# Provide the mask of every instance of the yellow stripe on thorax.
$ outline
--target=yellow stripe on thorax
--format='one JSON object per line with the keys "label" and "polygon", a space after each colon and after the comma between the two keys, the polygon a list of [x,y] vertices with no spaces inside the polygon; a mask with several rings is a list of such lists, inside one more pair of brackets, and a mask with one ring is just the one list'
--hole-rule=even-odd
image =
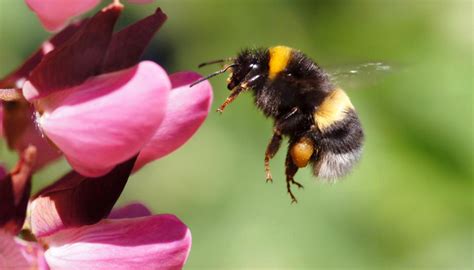
{"label": "yellow stripe on thorax", "polygon": [[284,70],[287,66],[291,56],[292,49],[288,47],[284,46],[276,46],[269,49],[270,56],[269,63],[269,77],[270,79],[274,79],[278,73],[279,73]]}
{"label": "yellow stripe on thorax", "polygon": [[322,130],[328,127],[338,121],[343,120],[346,114],[349,110],[354,108],[348,96],[343,90],[338,88],[331,92],[324,100],[318,109],[315,111],[314,116],[315,121],[319,129]]}

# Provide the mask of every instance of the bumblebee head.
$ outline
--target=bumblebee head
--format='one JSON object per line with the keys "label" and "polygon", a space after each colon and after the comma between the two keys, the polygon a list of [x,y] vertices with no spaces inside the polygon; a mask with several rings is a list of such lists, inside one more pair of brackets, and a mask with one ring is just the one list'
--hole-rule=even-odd
{"label": "bumblebee head", "polygon": [[254,86],[262,82],[265,78],[268,68],[268,53],[262,49],[248,49],[243,51],[236,57],[216,60],[203,63],[198,66],[202,67],[210,64],[225,63],[223,68],[191,84],[191,86],[230,70],[230,74],[227,80],[227,87],[230,91],[236,88],[236,87],[247,88]]}
{"label": "bumblebee head", "polygon": [[267,53],[263,50],[243,50],[234,61],[234,65],[231,69],[231,73],[227,80],[228,83],[227,88],[231,90],[238,86],[245,88],[249,87],[254,86],[264,79],[264,75],[267,71],[268,67]]}

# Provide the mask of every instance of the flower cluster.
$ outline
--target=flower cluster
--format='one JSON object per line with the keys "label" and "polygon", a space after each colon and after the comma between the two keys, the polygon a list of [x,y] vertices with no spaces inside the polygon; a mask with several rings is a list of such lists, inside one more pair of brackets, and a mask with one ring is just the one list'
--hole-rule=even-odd
{"label": "flower cluster", "polygon": [[[189,85],[202,77],[194,72],[180,72],[170,75],[155,62],[139,60],[149,42],[166,20],[166,15],[158,8],[155,13],[132,24],[119,31],[114,31],[114,27],[124,7],[119,1],[114,1],[91,17],[67,24],[72,18],[96,6],[100,0],[76,0],[66,1],[48,0],[26,0],[27,4],[38,16],[44,26],[50,30],[59,30],[19,67],[0,81],[0,135],[6,140],[8,147],[18,153],[19,161],[10,171],[0,165],[0,269],[128,269],[135,267],[142,269],[180,269],[184,264],[191,248],[191,234],[186,225],[173,215],[153,215],[144,205],[137,203],[117,209],[113,209],[131,174],[150,162],[171,153],[186,142],[197,130],[208,114],[212,98],[212,87],[206,82],[190,89]],[[31,182],[35,172],[63,155],[73,169],[51,185],[30,196]],[[128,0],[137,3],[152,2],[145,0]]]}

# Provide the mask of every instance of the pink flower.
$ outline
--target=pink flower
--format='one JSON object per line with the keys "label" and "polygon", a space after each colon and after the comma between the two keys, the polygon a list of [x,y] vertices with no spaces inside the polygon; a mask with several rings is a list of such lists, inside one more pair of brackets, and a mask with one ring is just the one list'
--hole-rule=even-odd
{"label": "pink flower", "polygon": [[155,159],[162,157],[185,143],[196,131],[208,114],[212,98],[212,89],[209,83],[205,82],[191,89],[188,85],[201,77],[194,72],[181,72],[170,76],[157,64],[147,61],[139,62],[139,58],[156,31],[160,28],[166,17],[159,9],[152,15],[114,34],[113,27],[123,7],[112,4],[81,25],[69,38],[57,43],[47,54],[40,54],[40,60],[28,65],[7,77],[3,82],[9,82],[10,87],[21,79],[26,78],[27,82],[22,85],[24,97],[33,104],[36,111],[36,124],[55,151],[59,149],[76,171],[86,176],[98,176],[106,174],[116,165],[129,159],[140,152],[136,169]]}
{"label": "pink flower", "polygon": [[[38,237],[36,242],[27,242],[0,230],[0,269],[91,269],[181,269],[184,265],[191,249],[191,234],[188,228],[175,216],[166,214],[158,215],[143,214],[143,210],[137,214],[136,207],[125,206],[126,209],[117,209],[118,214],[111,213],[115,218],[104,219],[98,223],[74,228],[64,229],[45,237]],[[139,206],[149,213],[144,205]]]}
{"label": "pink flower", "polygon": [[140,269],[181,269],[187,259],[191,246],[191,235],[189,229],[178,219],[171,215],[152,215],[148,209],[140,204],[132,204],[120,209],[110,212],[123,189],[134,164],[135,157],[115,167],[110,173],[98,178],[87,178],[72,171],[54,184],[46,188],[33,197],[30,204],[28,226],[41,244],[47,248],[44,253],[45,260],[51,269],[129,269],[133,267]]}
{"label": "pink flower", "polygon": [[[50,39],[20,67],[0,82],[0,112],[2,132],[10,148],[22,153],[19,165],[9,174],[0,166],[0,268],[77,269],[182,269],[191,248],[191,235],[189,229],[173,215],[154,215],[140,203],[110,212],[123,190],[131,173],[153,160],[168,154],[184,144],[197,130],[208,114],[212,98],[212,90],[209,83],[205,82],[191,89],[189,85],[202,77],[194,72],[180,72],[170,75],[156,63],[139,59],[155,33],[167,18],[159,9],[153,14],[114,34],[114,26],[123,8],[117,0],[90,18],[66,28]],[[74,170],[64,176],[29,199],[32,173],[37,166],[42,166],[57,157],[63,153]],[[94,1],[84,1],[81,5],[72,0],[64,14],[47,17],[45,22],[56,26],[92,6]],[[30,0],[30,5],[44,8],[47,4],[56,3],[53,14],[62,11],[61,3],[52,0],[40,1]],[[23,240],[16,237],[22,227]],[[35,166],[37,148],[40,153]]]}
{"label": "pink flower", "polygon": [[[70,0],[66,1],[62,0],[25,0],[26,3],[31,10],[36,13],[40,21],[47,30],[51,31],[55,31],[59,30],[65,26],[71,18],[78,16],[94,8],[101,0]],[[153,2],[153,0],[129,0],[128,2],[139,4],[144,4]]]}
{"label": "pink flower", "polygon": [[[33,242],[24,241],[15,236],[19,231],[25,217],[26,203],[29,193],[29,186],[25,189],[25,183],[30,183],[32,162],[34,158],[34,149],[28,149],[19,165],[12,173],[4,176],[0,183],[0,244],[0,269],[18,269],[27,268],[50,269],[129,269],[133,267],[140,269],[181,269],[186,261],[191,247],[191,234],[187,226],[173,215],[153,215],[144,205],[136,203],[117,209],[110,213],[113,206],[120,195],[132,170],[136,157],[117,166],[109,173],[99,178],[87,178],[72,171],[56,182],[42,190],[31,199],[25,228],[33,234],[25,237]],[[5,174],[2,169],[0,173]]]}
{"label": "pink flower", "polygon": [[5,93],[9,93],[6,96],[11,98],[4,98],[2,105],[0,101],[0,107],[3,114],[0,121],[1,133],[5,138],[10,149],[15,149],[20,155],[29,145],[33,145],[38,149],[37,154],[37,159],[33,169],[36,171],[57,158],[61,155],[60,151],[49,142],[41,133],[34,120],[34,108],[18,93],[19,97],[15,98],[15,92],[21,93],[21,88],[23,84],[27,79],[30,73],[41,61],[45,55],[61,44],[62,44],[78,31],[83,22],[79,22],[70,25],[43,43],[39,49],[32,55],[18,68],[4,78],[0,80],[0,96]]}

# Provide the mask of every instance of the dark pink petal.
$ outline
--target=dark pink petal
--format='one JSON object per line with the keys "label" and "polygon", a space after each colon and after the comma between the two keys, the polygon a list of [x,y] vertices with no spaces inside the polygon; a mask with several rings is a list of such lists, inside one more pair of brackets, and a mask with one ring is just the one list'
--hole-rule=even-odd
{"label": "dark pink petal", "polygon": [[44,42],[38,50],[34,53],[19,67],[11,73],[0,80],[0,88],[21,88],[23,84],[27,79],[31,71],[36,67],[46,54],[50,52],[56,48],[61,45],[74,35],[80,28],[84,24],[85,20],[77,22],[70,25],[69,26],[53,36],[47,41]]}
{"label": "dark pink petal", "polygon": [[191,88],[188,86],[193,82],[202,77],[198,74],[193,72],[180,72],[171,75],[172,90],[169,97],[168,106],[164,120],[153,137],[141,151],[134,169],[136,171],[147,163],[164,156],[175,150],[185,143],[196,132],[207,116],[212,102],[212,88],[209,82],[205,81]]}
{"label": "dark pink petal", "polygon": [[6,168],[3,164],[0,164],[0,179],[2,179],[7,176],[8,172]]}
{"label": "dark pink petal", "polygon": [[124,269],[181,269],[186,261],[191,247],[191,234],[189,228],[173,215],[157,215],[142,218],[126,219],[104,220],[94,225],[60,231],[48,237],[43,239],[50,247],[45,253],[45,258],[52,269],[111,269],[117,270]]}
{"label": "dark pink petal", "polygon": [[46,29],[50,31],[56,31],[62,28],[71,18],[79,15],[86,12],[91,9],[95,7],[101,0],[70,0],[66,1],[62,0],[26,0],[27,5],[29,6],[32,11],[36,13],[41,22]]}
{"label": "dark pink petal", "polygon": [[142,204],[137,202],[138,203],[131,203],[125,206],[118,208],[114,208],[108,217],[110,219],[131,218],[135,218],[139,217],[150,216],[151,212],[146,206]]}
{"label": "dark pink petal", "polygon": [[27,127],[24,131],[22,135],[18,139],[14,147],[19,154],[30,145],[35,146],[38,150],[36,162],[33,168],[33,172],[39,170],[47,165],[51,162],[56,160],[63,155],[62,154],[61,151],[54,146],[44,135],[42,135],[40,131],[34,122],[34,118],[35,117],[31,116]]}
{"label": "dark pink petal", "polygon": [[132,68],[118,72],[98,76],[90,79],[80,86],[52,95],[46,100],[40,101],[38,107],[43,106],[44,112],[38,120],[39,125],[50,140],[62,151],[73,168],[82,175],[93,177],[103,175],[109,171],[117,164],[123,162],[138,153],[153,135],[164,117],[169,91],[171,85],[167,74],[161,67],[152,62],[145,61]]}
{"label": "dark pink petal", "polygon": [[32,110],[29,103],[23,99],[17,99],[19,100],[7,101],[2,101],[3,112],[2,123],[3,129],[3,133],[7,142],[8,147],[11,149],[15,149],[18,143],[31,122]]}
{"label": "dark pink petal", "polygon": [[110,72],[131,67],[138,63],[144,51],[156,32],[159,30],[167,18],[165,14],[158,8],[154,14],[143,19],[127,27],[119,32],[114,34],[102,67],[102,72]]}
{"label": "dark pink petal", "polygon": [[44,259],[43,252],[39,245],[35,243],[23,241],[11,235],[4,231],[0,230],[0,269],[19,269],[32,269],[47,270],[48,268]]}
{"label": "dark pink petal", "polygon": [[34,113],[28,102],[22,98],[18,100],[5,102],[3,102],[4,112],[2,120],[3,124],[3,131],[8,145],[10,149],[15,149],[20,155],[25,149],[31,145],[35,146],[38,151],[36,162],[33,169],[35,171],[41,168],[45,165],[61,156],[61,154],[39,131],[34,122]]}
{"label": "dark pink petal", "polygon": [[35,147],[30,147],[25,150],[18,163],[11,173],[0,179],[0,228],[13,234],[17,234],[22,228],[26,215],[26,210],[31,189],[31,178],[32,168],[35,161],[36,151]]}
{"label": "dark pink petal", "polygon": [[25,149],[31,145],[35,146],[38,150],[36,162],[33,169],[35,171],[41,168],[50,162],[53,161],[61,156],[61,152],[55,148],[53,144],[48,141],[46,137],[41,134],[34,120],[34,113],[33,109],[27,101],[23,99],[17,99],[19,100],[3,102],[4,114],[2,119],[5,138],[10,149],[15,149],[20,155]]}
{"label": "dark pink petal", "polygon": [[37,66],[32,71],[23,89],[23,93],[26,99],[30,100],[40,98],[57,91],[69,88],[80,84],[90,77],[99,73],[106,52],[110,42],[115,24],[122,10],[122,6],[112,4],[108,7],[103,9],[90,19],[86,23],[79,31],[58,48],[47,54]]}
{"label": "dark pink petal", "polygon": [[113,206],[119,197],[127,181],[136,158],[135,157],[119,165],[106,175],[96,178],[88,178],[80,175],[73,171],[67,174],[52,185],[47,187],[38,193],[30,203],[29,209],[29,217],[30,227],[33,233],[38,237],[49,235],[59,230],[67,228],[93,224],[108,216]]}
{"label": "dark pink petal", "polygon": [[2,102],[0,102],[0,137],[3,137],[4,136],[3,119],[4,111]]}

